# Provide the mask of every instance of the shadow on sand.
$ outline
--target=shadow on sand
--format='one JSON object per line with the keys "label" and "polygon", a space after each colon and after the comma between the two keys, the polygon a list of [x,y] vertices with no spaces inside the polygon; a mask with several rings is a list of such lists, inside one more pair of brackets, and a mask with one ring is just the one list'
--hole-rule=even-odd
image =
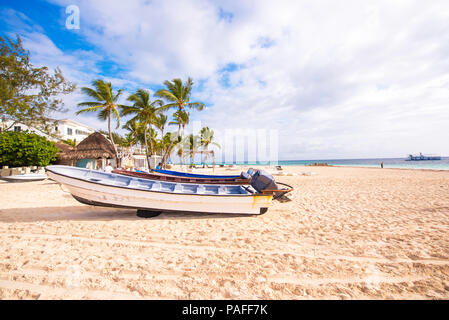
{"label": "shadow on sand", "polygon": [[171,220],[211,219],[224,218],[232,219],[238,217],[255,217],[258,215],[227,214],[223,214],[179,212],[163,212],[160,216],[149,218],[142,218],[137,216],[137,210],[131,209],[123,209],[89,206],[84,206],[45,207],[35,208],[26,208],[0,209],[0,222],[32,222],[55,221],[103,221],[126,220],[140,220],[145,221],[170,219]]}

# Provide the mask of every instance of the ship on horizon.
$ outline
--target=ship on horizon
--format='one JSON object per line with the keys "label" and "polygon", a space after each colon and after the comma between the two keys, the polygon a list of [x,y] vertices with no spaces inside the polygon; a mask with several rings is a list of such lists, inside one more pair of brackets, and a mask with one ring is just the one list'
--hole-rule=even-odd
{"label": "ship on horizon", "polygon": [[410,154],[406,160],[407,161],[415,161],[432,160],[441,160],[441,156],[437,155],[423,155],[420,151],[419,155],[416,155]]}

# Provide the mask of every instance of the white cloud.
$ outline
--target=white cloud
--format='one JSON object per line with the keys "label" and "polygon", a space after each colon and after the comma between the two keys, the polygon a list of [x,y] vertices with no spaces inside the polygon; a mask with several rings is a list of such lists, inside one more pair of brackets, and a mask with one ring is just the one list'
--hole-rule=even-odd
{"label": "white cloud", "polygon": [[[449,155],[449,142],[445,131],[449,118],[449,41],[449,5],[446,0],[423,1],[308,1],[228,1],[221,3],[203,0],[125,1],[52,0],[62,6],[75,3],[80,6],[81,20],[80,34],[98,49],[94,52],[62,52],[43,37],[31,43],[43,61],[53,61],[70,68],[67,72],[83,82],[94,78],[102,71],[95,62],[102,58],[112,59],[125,71],[113,78],[114,85],[130,87],[157,85],[168,79],[191,76],[203,86],[195,91],[194,98],[205,101],[212,106],[207,110],[193,115],[193,120],[201,119],[203,123],[222,131],[227,127],[254,128],[276,128],[281,131],[280,158],[336,158],[398,156],[418,151]],[[230,64],[239,67],[229,69]]]}

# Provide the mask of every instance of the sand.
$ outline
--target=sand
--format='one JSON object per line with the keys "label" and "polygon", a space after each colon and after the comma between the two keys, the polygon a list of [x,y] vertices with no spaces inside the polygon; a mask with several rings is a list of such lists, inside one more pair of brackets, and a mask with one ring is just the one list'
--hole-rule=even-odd
{"label": "sand", "polygon": [[[279,181],[295,186],[291,201],[275,202],[266,214],[259,216],[238,216],[215,214],[166,213],[151,219],[138,218],[133,210],[92,207],[78,203],[51,180],[16,184],[0,182],[0,299],[449,299],[449,172],[439,171],[329,167],[285,167],[284,170],[298,175],[275,177]],[[318,173],[308,176],[300,174],[311,171]]]}

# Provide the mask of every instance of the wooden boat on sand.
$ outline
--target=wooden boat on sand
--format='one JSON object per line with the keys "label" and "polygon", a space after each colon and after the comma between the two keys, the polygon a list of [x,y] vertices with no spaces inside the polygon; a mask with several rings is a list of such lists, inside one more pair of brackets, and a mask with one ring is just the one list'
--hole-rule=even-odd
{"label": "wooden boat on sand", "polygon": [[238,175],[214,175],[198,174],[183,172],[167,170],[157,169],[152,169],[152,171],[158,173],[166,175],[179,176],[183,177],[202,178],[213,178],[213,179],[217,178],[228,179],[233,179],[241,177]]}
{"label": "wooden boat on sand", "polygon": [[73,167],[56,165],[45,168],[49,178],[65,186],[75,199],[85,204],[110,207],[132,208],[142,212],[155,212],[170,211],[216,213],[249,214],[261,214],[266,212],[272,201],[273,195],[288,192],[292,190],[279,190],[273,179],[263,175],[259,177],[252,175],[250,186],[234,185],[199,184],[160,181],[141,178],[112,173],[108,173]]}
{"label": "wooden boat on sand", "polygon": [[250,185],[250,176],[237,176],[237,178],[216,178],[200,177],[202,178],[194,177],[182,176],[168,175],[156,173],[152,173],[129,171],[121,169],[116,169],[111,172],[119,174],[136,177],[138,178],[155,180],[171,182],[186,183],[207,184],[239,185]]}

